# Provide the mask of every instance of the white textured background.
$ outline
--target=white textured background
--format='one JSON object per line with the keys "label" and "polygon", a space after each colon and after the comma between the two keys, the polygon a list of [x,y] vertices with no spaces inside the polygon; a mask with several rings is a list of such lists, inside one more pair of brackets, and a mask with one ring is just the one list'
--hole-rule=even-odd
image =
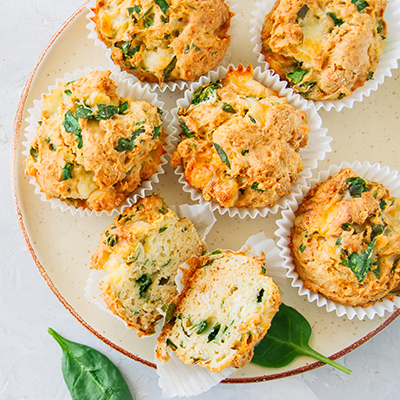
{"label": "white textured background", "polygon": [[[83,3],[79,0],[20,0],[12,1],[0,0],[0,76],[1,81],[0,112],[0,400],[34,399],[47,400],[66,400],[71,398],[61,376],[61,351],[57,344],[47,333],[47,328],[52,327],[67,338],[92,346],[105,354],[119,366],[137,400],[161,399],[156,372],[123,356],[97,339],[83,327],[65,310],[42,279],[25,246],[16,221],[11,193],[10,172],[10,152],[13,121],[21,92],[30,71],[44,47],[63,22]],[[376,337],[339,361],[354,371],[348,376],[328,366],[294,377],[271,382],[247,385],[221,385],[196,398],[200,400],[227,400],[288,399],[327,400],[340,399],[365,400],[400,399],[400,319],[398,319]]]}

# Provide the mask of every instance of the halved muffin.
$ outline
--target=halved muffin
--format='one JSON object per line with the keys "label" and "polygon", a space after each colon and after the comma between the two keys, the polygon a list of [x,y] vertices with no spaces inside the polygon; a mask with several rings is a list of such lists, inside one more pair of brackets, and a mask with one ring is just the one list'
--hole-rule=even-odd
{"label": "halved muffin", "polygon": [[156,355],[164,363],[170,358],[169,351],[173,351],[182,361],[190,365],[196,364],[213,372],[219,372],[228,367],[242,367],[251,361],[255,345],[263,338],[270,326],[272,318],[278,310],[280,303],[280,293],[276,284],[267,276],[263,257],[252,257],[240,252],[233,252],[225,250],[218,250],[202,257],[197,268],[189,279],[183,291],[174,302],[176,306],[172,319],[164,328],[158,339]]}
{"label": "halved muffin", "polygon": [[162,309],[168,306],[172,300],[178,293],[176,286],[175,279],[179,266],[193,257],[199,257],[204,250],[203,244],[192,222],[185,218],[179,218],[164,202],[161,197],[153,195],[140,200],[133,206],[127,209],[110,224],[101,235],[99,246],[92,256],[91,268],[107,272],[100,283],[100,288],[108,308],[115,314],[125,321],[130,328],[136,329],[139,336],[155,334],[156,323],[163,317]]}

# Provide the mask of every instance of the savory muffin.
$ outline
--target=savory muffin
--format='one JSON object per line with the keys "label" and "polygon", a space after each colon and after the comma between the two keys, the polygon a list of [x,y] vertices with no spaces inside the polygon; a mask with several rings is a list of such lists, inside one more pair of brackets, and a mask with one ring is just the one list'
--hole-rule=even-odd
{"label": "savory muffin", "polygon": [[280,293],[278,287],[266,274],[263,257],[250,257],[244,253],[218,250],[202,257],[199,265],[182,292],[174,302],[176,306],[172,319],[164,327],[158,341],[156,356],[165,363],[170,357],[169,353],[170,349],[184,362],[191,365],[195,364],[208,369],[215,373],[229,367],[241,367],[251,361],[255,345],[262,339],[269,328],[273,317],[278,310],[280,303]]}
{"label": "savory muffin", "polygon": [[326,181],[311,189],[299,207],[291,233],[291,251],[294,265],[306,288],[314,291],[337,303],[348,306],[369,306],[387,296],[396,294],[400,287],[400,200],[391,196],[388,190],[378,183],[364,180],[350,169],[344,169],[332,176]]}
{"label": "savory muffin", "polygon": [[227,33],[232,15],[228,7],[223,0],[97,0],[96,7],[92,10],[96,15],[92,18],[99,39],[111,50],[113,61],[123,69],[133,74],[142,81],[158,83],[180,79],[188,81],[192,81],[216,67],[222,59],[230,43],[230,37]]}
{"label": "savory muffin", "polygon": [[297,110],[273,90],[253,79],[253,70],[250,65],[246,69],[240,64],[237,70],[230,68],[225,78],[200,87],[193,93],[190,106],[179,110],[179,120],[182,131],[182,139],[175,152],[171,162],[173,166],[182,166],[186,181],[201,193],[206,201],[214,201],[224,207],[258,208],[267,206],[271,207],[290,191],[291,184],[296,181],[303,165],[299,150],[307,145],[309,128],[306,112]]}
{"label": "savory muffin", "polygon": [[310,100],[336,100],[351,95],[354,90],[364,85],[367,80],[372,79],[385,45],[384,40],[387,34],[387,28],[383,16],[387,4],[387,0],[278,0],[271,11],[265,18],[261,36],[263,47],[262,53],[272,69],[276,71],[282,79],[287,80],[294,90]]}
{"label": "savory muffin", "polygon": [[147,102],[119,96],[116,92],[117,86],[110,76],[110,71],[93,71],[87,77],[66,83],[60,83],[56,89],[44,97],[39,124],[30,148],[30,154],[26,160],[26,173],[35,177],[37,183],[48,199],[57,198],[77,207],[81,207],[99,211],[112,209],[121,205],[128,196],[145,180],[152,176],[161,162],[160,158],[164,152],[163,146],[165,135],[162,128],[161,111]]}
{"label": "savory muffin", "polygon": [[171,210],[167,206],[159,196],[150,196],[139,201],[133,206],[127,209],[108,226],[101,235],[99,246],[92,256],[92,263],[91,268],[107,272],[100,285],[101,292],[108,307],[112,312],[124,320],[130,328],[136,329],[139,336],[154,334],[157,322],[162,318],[162,311],[178,293],[176,287],[175,278],[179,266],[194,256],[199,257],[205,249],[193,224],[186,218],[181,219]]}

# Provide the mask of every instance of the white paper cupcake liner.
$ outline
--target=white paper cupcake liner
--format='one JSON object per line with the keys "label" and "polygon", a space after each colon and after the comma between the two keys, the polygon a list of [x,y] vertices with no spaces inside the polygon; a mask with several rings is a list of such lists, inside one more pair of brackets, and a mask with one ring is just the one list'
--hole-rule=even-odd
{"label": "white paper cupcake liner", "polygon": [[[308,102],[299,95],[294,93],[292,89],[286,87],[286,83],[279,80],[279,77],[268,70],[262,71],[261,66],[254,69],[254,79],[266,86],[277,91],[280,97],[285,97],[294,108],[302,110],[306,112],[310,126],[309,139],[307,146],[299,151],[303,161],[303,170],[299,175],[297,181],[292,184],[291,189],[291,193],[283,197],[272,207],[266,207],[255,209],[249,209],[233,207],[223,207],[213,201],[207,202],[203,197],[201,193],[187,183],[181,166],[175,168],[175,174],[179,177],[179,181],[183,186],[183,190],[191,195],[192,200],[198,202],[202,205],[209,205],[213,211],[217,210],[221,214],[227,213],[232,217],[237,215],[242,219],[246,217],[255,218],[259,215],[264,217],[269,213],[276,214],[278,210],[287,208],[290,203],[296,202],[298,197],[301,196],[301,188],[307,185],[306,180],[312,176],[312,170],[318,167],[318,160],[324,160],[327,152],[331,151],[330,143],[332,139],[327,133],[327,129],[322,127],[322,121],[313,104]],[[172,144],[176,146],[180,140],[180,133],[178,112],[180,108],[186,108],[190,105],[192,92],[198,88],[198,87],[225,77],[228,69],[227,67],[220,66],[217,71],[212,71],[207,76],[203,76],[198,82],[191,85],[190,89],[186,90],[183,97],[177,101],[177,106],[171,112],[173,118],[172,122],[171,137]]]}
{"label": "white paper cupcake liner", "polygon": [[[383,83],[386,77],[392,77],[392,69],[398,68],[398,61],[400,58],[400,0],[390,0],[387,5],[384,18],[387,23],[388,29],[387,37],[385,40],[386,46],[384,51],[381,56],[378,66],[373,78],[365,83],[363,86],[355,90],[352,95],[339,100],[314,101],[317,110],[322,108],[328,111],[334,109],[339,112],[345,107],[352,108],[355,102],[361,102],[364,97],[368,97],[372,91],[377,90],[379,85]],[[264,56],[261,52],[262,48],[261,33],[265,17],[271,10],[277,0],[265,0],[256,4],[257,9],[252,14],[253,17],[251,21],[252,28],[250,31],[254,36],[250,41],[256,45],[253,50],[258,56],[258,61],[269,69],[269,65]]]}
{"label": "white paper cupcake liner", "polygon": [[[337,304],[321,295],[304,287],[304,283],[295,270],[289,248],[289,242],[290,230],[293,226],[297,209],[307,191],[305,189],[303,195],[299,200],[298,204],[289,209],[282,212],[282,218],[276,222],[279,227],[275,233],[278,238],[278,246],[281,248],[280,255],[284,260],[283,267],[287,269],[286,277],[291,281],[291,286],[298,289],[299,296],[306,296],[309,302],[315,302],[320,307],[325,307],[328,312],[335,312],[338,317],[347,316],[350,320],[357,316],[360,321],[366,318],[372,319],[376,316],[383,317],[386,311],[390,313],[394,311],[395,307],[400,307],[400,297],[396,296],[392,300],[386,299],[366,308],[345,306]],[[344,162],[339,165],[331,165],[327,171],[320,171],[318,177],[310,180],[310,187],[312,187],[317,183],[326,181],[330,176],[343,169],[350,168],[356,173],[365,179],[378,182],[390,190],[390,194],[396,197],[400,197],[400,179],[397,171],[390,171],[389,166],[382,167],[377,163],[372,165],[368,162],[362,164],[358,161],[352,163]]]}
{"label": "white paper cupcake liner", "polygon": [[[184,204],[180,205],[168,206],[172,210],[181,218],[186,217],[193,223],[202,241],[206,246],[206,238],[216,221],[216,218],[209,208],[198,205],[189,205]],[[109,310],[100,290],[100,284],[107,271],[91,270],[86,285],[84,294],[86,299],[91,303],[95,305],[108,314],[114,317],[120,321],[129,329],[125,321],[121,318]]]}
{"label": "white paper cupcake liner", "polygon": [[[163,389],[162,398],[182,397],[196,396],[210,389],[218,384],[236,370],[235,368],[227,368],[219,373],[214,373],[200,366],[186,364],[177,357],[174,352],[170,352],[170,358],[165,364],[155,357],[155,362],[157,366],[157,372],[159,376],[159,386]],[[272,278],[279,287],[282,295],[286,282],[285,271],[282,267],[282,260],[279,254],[279,251],[273,240],[266,238],[264,231],[249,238],[240,250],[251,256],[259,256],[264,254],[266,258],[265,260],[267,275]]]}
{"label": "white paper cupcake liner", "polygon": [[[107,47],[105,43],[100,40],[95,29],[95,23],[91,20],[95,15],[92,9],[96,7],[96,0],[89,0],[86,6],[88,12],[86,17],[89,21],[86,26],[89,31],[88,38],[94,40],[95,45],[100,47],[104,52],[110,64],[110,68],[117,68],[121,73],[122,69],[118,65],[113,62],[111,57],[112,53],[110,48]],[[133,81],[148,87],[151,91],[158,90],[164,92],[167,90],[173,91],[178,90],[183,90],[189,86],[192,82],[188,82],[183,80],[164,82],[162,86],[156,83],[150,83],[142,82],[132,74],[128,76],[133,79]],[[230,28],[228,32],[229,35],[234,36],[238,29],[238,24],[237,17],[232,16]],[[224,0],[232,13],[236,13],[238,4],[236,0]],[[232,55],[230,44],[220,64],[221,65],[227,65],[228,61]]]}
{"label": "white paper cupcake liner", "polygon": [[[35,193],[39,195],[42,201],[50,203],[51,207],[54,209],[60,208],[62,212],[70,211],[74,216],[77,212],[82,216],[86,215],[90,216],[94,212],[98,217],[104,213],[110,216],[115,213],[120,213],[127,207],[134,203],[138,197],[145,197],[145,195],[153,190],[153,184],[159,182],[159,175],[165,173],[163,166],[167,163],[167,156],[172,154],[173,148],[170,135],[172,127],[170,115],[164,108],[164,103],[158,99],[157,94],[151,92],[147,89],[138,84],[134,84],[125,72],[120,73],[116,68],[110,69],[112,73],[110,77],[118,86],[117,92],[120,96],[125,97],[129,96],[135,99],[143,100],[163,110],[163,129],[167,136],[165,141],[164,148],[166,152],[161,158],[161,162],[157,167],[157,172],[151,176],[148,180],[142,182],[138,187],[124,202],[121,206],[109,211],[95,211],[72,206],[61,200],[55,198],[51,199],[47,199],[45,193],[42,192],[34,177],[30,179],[29,183],[33,185]],[[41,111],[43,103],[43,94],[40,100],[34,100],[34,106],[28,110],[29,115],[26,119],[28,125],[25,131],[25,139],[23,143],[24,149],[22,154],[28,157],[29,155],[30,144],[36,135],[36,130],[41,117]],[[85,77],[93,70],[103,71],[108,69],[101,67],[91,68],[87,67],[83,70],[77,69],[71,73],[66,73],[63,78],[58,78],[53,86],[49,87],[46,93],[49,94],[53,90],[57,88],[60,82],[68,82]]]}

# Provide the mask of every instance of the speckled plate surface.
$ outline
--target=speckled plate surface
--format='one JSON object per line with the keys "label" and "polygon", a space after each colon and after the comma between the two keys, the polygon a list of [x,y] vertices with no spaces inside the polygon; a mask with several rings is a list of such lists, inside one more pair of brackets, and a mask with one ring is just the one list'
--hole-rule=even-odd
{"label": "speckled plate surface", "polygon": [[[84,289],[89,272],[90,256],[97,246],[100,233],[111,221],[113,217],[79,216],[52,209],[35,194],[24,173],[22,140],[27,110],[46,88],[66,72],[79,68],[101,66],[107,67],[109,63],[104,53],[87,38],[85,11],[84,4],[60,29],[44,50],[33,69],[22,94],[15,121],[12,152],[12,181],[15,207],[20,227],[27,245],[40,273],[56,296],[77,319],[96,336],[129,357],[152,367],[155,338],[139,339],[135,333],[88,302],[84,296]],[[397,134],[398,127],[400,82],[399,71],[395,69],[394,77],[386,79],[379,89],[361,103],[355,104],[353,108],[336,112],[319,112],[333,139],[331,145],[333,150],[324,161],[320,161],[318,169],[327,169],[331,163],[339,164],[344,160],[351,161],[356,160],[382,163],[394,170],[400,166],[397,150],[400,146],[400,138]],[[399,311],[369,320],[350,320],[328,313],[298,296],[296,291],[287,284],[283,296],[284,302],[300,311],[312,325],[313,333],[310,344],[318,351],[335,359],[353,350],[375,335],[399,315]],[[272,239],[276,228],[275,221],[280,218],[280,213],[254,219],[216,215],[217,221],[206,240],[210,250],[219,248],[239,249],[248,237],[263,231]],[[237,10],[240,30],[232,34],[232,57],[226,62],[258,65],[257,58],[252,49],[250,26],[251,14],[256,5],[240,0]],[[225,383],[254,382],[275,379],[304,372],[322,365],[302,356],[285,368],[269,369],[250,364],[234,373]],[[155,192],[161,194],[168,204],[193,203],[187,193],[183,192],[171,167],[166,166],[166,172],[154,187]],[[183,93],[179,91],[161,93],[159,97],[170,111]]]}

